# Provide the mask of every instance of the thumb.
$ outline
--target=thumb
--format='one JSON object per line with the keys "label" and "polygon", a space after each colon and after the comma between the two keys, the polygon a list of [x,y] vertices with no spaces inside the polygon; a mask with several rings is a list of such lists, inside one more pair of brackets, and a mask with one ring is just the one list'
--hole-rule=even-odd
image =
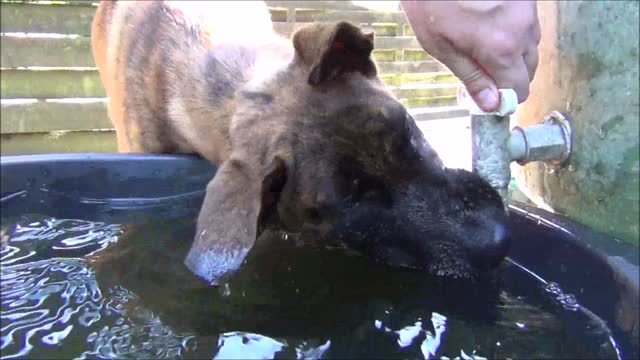
{"label": "thumb", "polygon": [[447,62],[442,61],[460,81],[464,84],[467,91],[479,108],[487,112],[496,111],[500,105],[500,99],[496,84],[477,63],[465,55],[459,53],[455,53],[448,57]]}

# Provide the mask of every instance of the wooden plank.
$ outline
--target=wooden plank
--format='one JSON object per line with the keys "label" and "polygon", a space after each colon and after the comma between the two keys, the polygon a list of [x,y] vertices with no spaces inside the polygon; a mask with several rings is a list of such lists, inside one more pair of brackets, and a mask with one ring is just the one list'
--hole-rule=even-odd
{"label": "wooden plank", "polygon": [[376,37],[381,36],[399,36],[400,27],[398,24],[386,23],[375,23],[367,27],[372,29]]}
{"label": "wooden plank", "polygon": [[425,52],[422,48],[417,48],[419,49],[404,49],[403,52],[403,57],[404,61],[420,61],[429,60],[433,58]]}
{"label": "wooden plank", "polygon": [[429,106],[428,111],[420,111],[424,108],[411,108],[409,112],[413,118],[416,122],[425,121],[448,119],[453,118],[463,118],[469,116],[469,111],[461,107],[453,106],[435,106],[430,108]]}
{"label": "wooden plank", "polygon": [[36,38],[5,36],[0,36],[0,47],[2,51],[0,55],[0,66],[3,68],[9,68],[33,66],[54,67],[95,67],[91,47],[90,37],[62,38]]}
{"label": "wooden plank", "polygon": [[456,96],[458,91],[458,87],[457,83],[452,83],[450,84],[430,84],[408,85],[404,85],[400,87],[393,87],[389,90],[398,98],[405,98],[409,99],[414,98],[429,98],[447,96]]}
{"label": "wooden plank", "polygon": [[269,8],[269,9],[271,16],[271,21],[274,22],[286,22],[288,17],[288,9],[286,8]]}
{"label": "wooden plank", "polygon": [[1,94],[2,98],[8,99],[15,98],[34,98],[45,99],[66,98],[89,97],[106,97],[105,92],[97,70],[2,70],[0,72]]}
{"label": "wooden plank", "polygon": [[[294,31],[304,26],[311,24],[312,23],[304,22],[289,23],[285,22],[273,22],[273,27],[276,32],[286,37],[290,37]],[[376,23],[367,27],[370,28],[374,31],[376,37],[381,36],[387,36],[392,37],[396,36],[399,31],[399,25],[395,24],[381,23]]]}
{"label": "wooden plank", "polygon": [[346,10],[323,9],[319,10],[303,9],[296,9],[296,22],[332,21],[348,21],[354,23],[389,23],[406,24],[406,19],[404,13],[401,11],[368,11]]}
{"label": "wooden plank", "polygon": [[[2,36],[0,40],[0,45],[3,49],[0,61],[2,67],[48,66],[57,67],[69,67],[73,66],[90,67],[95,66],[91,50],[89,37],[65,38],[34,38]],[[415,39],[407,39],[391,37],[376,37],[376,50],[387,50],[400,49],[408,44],[413,47]],[[301,24],[274,23],[275,30],[281,33],[291,33],[292,29],[300,28]],[[415,60],[429,60],[429,56],[421,50],[411,50]],[[390,57],[385,57],[383,61],[389,61]]]}
{"label": "wooden plank", "polygon": [[419,73],[437,72],[444,71],[448,71],[445,67],[438,62],[434,60],[425,60],[427,61],[409,62],[377,62],[378,72],[382,74],[396,74]]}
{"label": "wooden plank", "polygon": [[0,7],[0,15],[2,20],[0,23],[0,31],[5,32],[57,33],[62,34],[71,34],[90,35],[92,22],[96,7],[80,6],[55,5],[20,4],[14,3],[3,3]]}
{"label": "wooden plank", "polygon": [[374,49],[384,50],[393,49],[399,50],[406,49],[421,49],[421,45],[420,45],[415,37],[386,36],[374,36]]}
{"label": "wooden plank", "polygon": [[398,74],[399,77],[402,84],[420,83],[423,84],[446,84],[459,83],[458,79],[449,71],[439,71],[441,72],[421,73],[414,73]]}
{"label": "wooden plank", "polygon": [[407,36],[415,36],[415,33],[412,28],[409,24],[405,24],[404,27],[404,35]]}
{"label": "wooden plank", "polygon": [[[377,33],[374,39],[374,48],[378,50],[400,50],[407,49],[412,51],[416,51],[422,48],[415,37],[387,36],[382,36]],[[273,25],[275,31],[280,34],[286,37],[289,37],[298,29],[311,23],[298,22],[294,24],[281,22],[274,22]],[[396,30],[387,26],[384,31],[388,34]],[[376,25],[373,26],[375,32]],[[377,27],[382,28],[382,25]]]}
{"label": "wooden plank", "polygon": [[[0,28],[1,32],[24,32],[90,35],[92,19],[95,13],[95,6],[77,6],[61,5],[61,3],[47,4],[35,2],[3,2],[0,11],[2,18]],[[272,21],[277,22],[286,22],[288,10],[292,5],[305,5],[305,9],[296,9],[296,22],[328,21],[345,20],[356,23],[393,23],[399,26],[406,23],[403,12],[387,12],[363,10],[353,10],[362,8],[343,1],[307,1],[299,2],[275,1],[269,2]],[[85,5],[91,4],[86,2],[79,2]],[[351,9],[345,12],[337,10]]]}
{"label": "wooden plank", "polygon": [[[3,3],[0,7],[0,13],[2,20],[0,23],[0,32],[7,32],[53,33],[62,34],[77,34],[86,36],[90,35],[92,22],[96,9],[94,6],[72,6],[57,4],[53,5],[49,4],[35,3],[17,3]],[[288,10],[285,8],[279,8],[273,7],[269,9],[272,21],[277,22],[286,22]]]}
{"label": "wooden plank", "polygon": [[385,85],[395,86],[408,85],[412,85],[417,86],[427,84],[445,84],[458,83],[458,79],[449,72],[432,72],[430,73],[415,73],[393,74],[379,74],[379,77]]}
{"label": "wooden plank", "polygon": [[400,98],[399,100],[402,104],[408,108],[432,107],[435,106],[453,106],[457,104],[457,96],[451,95],[452,96],[430,97],[408,98]]}
{"label": "wooden plank", "polygon": [[73,131],[75,132],[41,133],[2,134],[0,138],[0,155],[20,155],[50,153],[70,153],[93,152],[117,152],[117,141],[114,131]]}
{"label": "wooden plank", "polygon": [[393,50],[378,50],[374,49],[372,56],[373,60],[377,62],[395,62],[397,58],[397,51]]}
{"label": "wooden plank", "polygon": [[2,116],[0,123],[1,134],[16,133],[24,133],[45,132],[63,130],[75,130],[108,129],[113,128],[108,119],[106,102],[72,103],[47,102],[41,101],[33,103],[19,103],[17,104],[4,101],[1,106]]}

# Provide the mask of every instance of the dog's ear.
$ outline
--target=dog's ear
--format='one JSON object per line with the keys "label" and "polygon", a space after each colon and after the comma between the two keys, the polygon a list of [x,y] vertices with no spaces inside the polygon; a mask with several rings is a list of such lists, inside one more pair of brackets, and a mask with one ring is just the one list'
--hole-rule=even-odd
{"label": "dog's ear", "polygon": [[337,23],[317,23],[299,29],[293,36],[293,43],[296,53],[297,60],[301,61],[312,69],[307,81],[310,85],[315,86],[339,76],[345,73],[358,71],[367,77],[374,77],[377,73],[376,67],[371,58],[371,53],[374,47],[374,33],[364,33],[357,27],[347,22],[339,22]]}
{"label": "dog's ear", "polygon": [[272,163],[264,169],[251,168],[245,161],[230,159],[224,162],[208,185],[205,197],[197,222],[195,240],[185,260],[185,265],[198,276],[215,285],[240,267],[253,245],[259,233],[260,224],[268,213],[274,210],[287,177],[287,166],[280,157],[275,157]]}

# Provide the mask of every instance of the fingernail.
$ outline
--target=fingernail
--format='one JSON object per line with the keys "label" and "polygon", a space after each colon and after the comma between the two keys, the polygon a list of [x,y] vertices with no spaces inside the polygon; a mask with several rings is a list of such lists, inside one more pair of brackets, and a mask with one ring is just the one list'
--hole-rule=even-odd
{"label": "fingernail", "polygon": [[499,99],[496,92],[490,88],[486,88],[480,92],[475,96],[475,100],[477,104],[482,110],[487,111],[494,111],[498,108],[499,104]]}

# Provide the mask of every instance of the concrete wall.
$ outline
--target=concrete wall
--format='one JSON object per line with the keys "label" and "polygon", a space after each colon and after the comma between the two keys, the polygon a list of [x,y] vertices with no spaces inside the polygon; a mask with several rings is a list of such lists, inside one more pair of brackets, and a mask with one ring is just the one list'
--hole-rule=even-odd
{"label": "concrete wall", "polygon": [[526,187],[537,204],[546,204],[555,210],[603,232],[638,245],[639,199],[639,58],[638,54],[639,32],[639,1],[538,1],[538,8],[542,31],[539,68],[532,85],[530,100],[520,106],[512,121],[522,126],[538,123],[549,111],[558,110],[571,116],[574,133],[574,148],[569,167],[555,172],[549,171],[539,162],[522,167],[514,165],[512,170],[520,187]]}

